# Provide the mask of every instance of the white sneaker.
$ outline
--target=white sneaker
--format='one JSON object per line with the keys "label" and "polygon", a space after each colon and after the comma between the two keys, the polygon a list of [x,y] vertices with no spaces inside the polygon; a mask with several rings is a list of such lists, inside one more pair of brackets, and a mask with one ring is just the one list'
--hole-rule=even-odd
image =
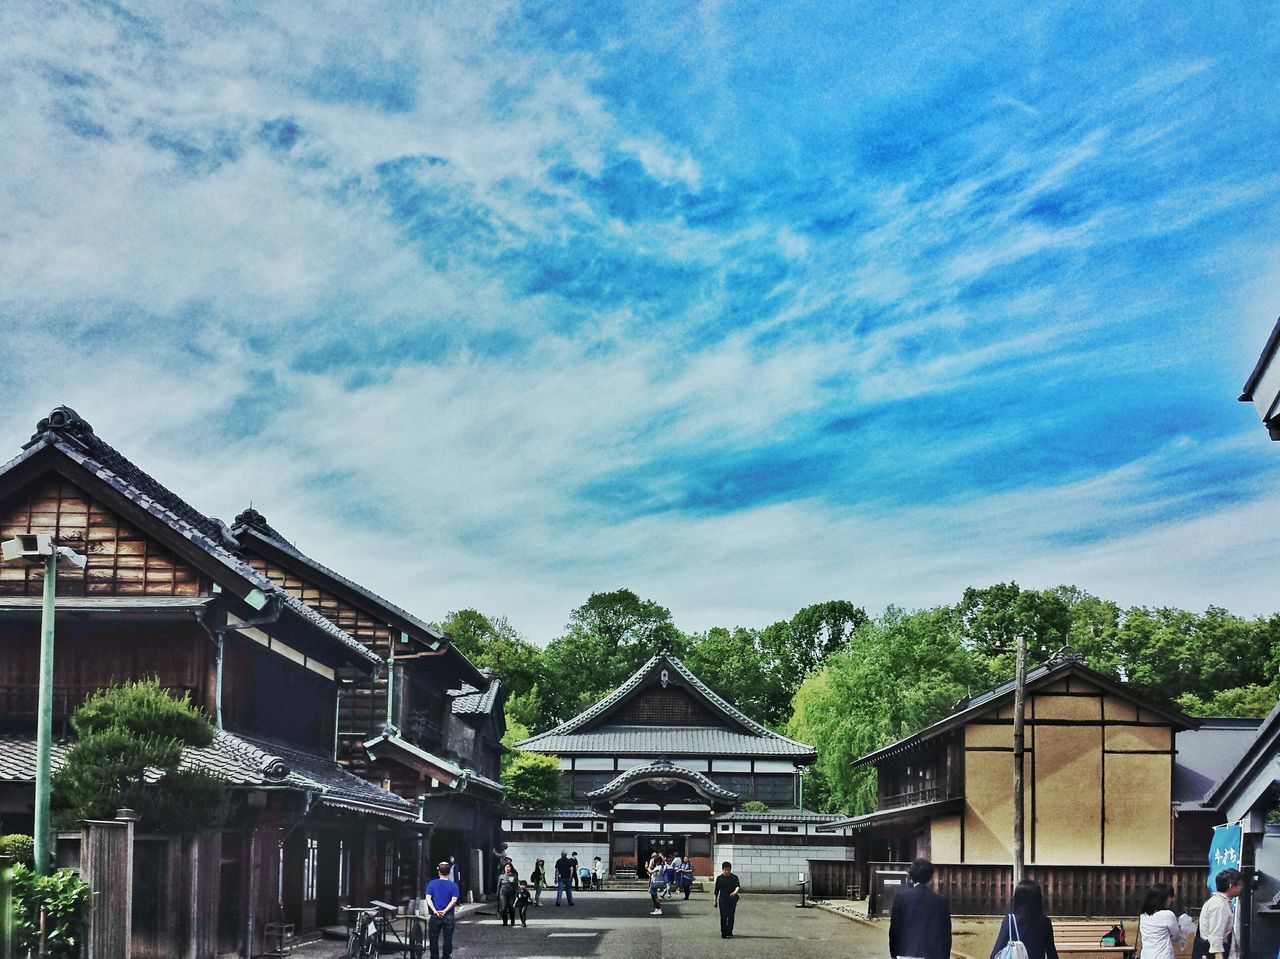
{"label": "white sneaker", "polygon": [[649,914],[652,915],[662,915],[662,910],[660,909],[655,909]]}

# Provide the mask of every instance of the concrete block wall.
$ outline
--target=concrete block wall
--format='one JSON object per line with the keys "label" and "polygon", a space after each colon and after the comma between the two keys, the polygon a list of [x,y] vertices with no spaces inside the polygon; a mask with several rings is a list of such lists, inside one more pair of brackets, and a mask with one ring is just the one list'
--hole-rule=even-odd
{"label": "concrete block wall", "polygon": [[733,864],[733,871],[742,881],[744,894],[752,892],[798,892],[798,876],[801,872],[808,878],[808,859],[838,859],[846,850],[828,844],[818,845],[768,845],[737,842],[731,844],[723,841],[723,836],[714,848],[715,864],[718,873],[720,862],[727,860]]}

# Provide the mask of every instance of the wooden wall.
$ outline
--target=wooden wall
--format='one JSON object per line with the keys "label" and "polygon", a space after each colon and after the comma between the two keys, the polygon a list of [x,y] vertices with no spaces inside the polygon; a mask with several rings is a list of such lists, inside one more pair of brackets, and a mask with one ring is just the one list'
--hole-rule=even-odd
{"label": "wooden wall", "polygon": [[[148,595],[193,596],[208,592],[197,570],[120,518],[120,516],[63,477],[48,475],[36,481],[23,492],[0,503],[0,539],[8,539],[22,533],[50,533],[60,542],[88,556],[85,571],[62,571],[58,578],[58,591],[65,595]],[[0,566],[0,595],[39,596],[42,591],[42,571],[11,563]]]}

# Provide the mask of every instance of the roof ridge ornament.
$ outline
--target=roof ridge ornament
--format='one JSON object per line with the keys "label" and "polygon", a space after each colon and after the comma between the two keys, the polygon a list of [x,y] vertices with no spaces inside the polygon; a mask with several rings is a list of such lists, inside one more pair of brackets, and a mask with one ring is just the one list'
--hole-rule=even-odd
{"label": "roof ridge ornament", "polygon": [[1050,658],[1050,662],[1055,663],[1074,663],[1085,664],[1085,659],[1082,653],[1070,645],[1064,645],[1054,652]]}
{"label": "roof ridge ornament", "polygon": [[37,424],[35,432],[24,448],[31,446],[44,434],[53,433],[83,449],[87,449],[88,442],[94,435],[94,428],[72,408],[63,404],[54,408],[49,415],[41,419]]}
{"label": "roof ridge ornament", "polygon": [[253,507],[250,506],[238,514],[233,521],[234,526],[246,525],[257,528],[264,531],[268,530],[268,524],[264,515]]}

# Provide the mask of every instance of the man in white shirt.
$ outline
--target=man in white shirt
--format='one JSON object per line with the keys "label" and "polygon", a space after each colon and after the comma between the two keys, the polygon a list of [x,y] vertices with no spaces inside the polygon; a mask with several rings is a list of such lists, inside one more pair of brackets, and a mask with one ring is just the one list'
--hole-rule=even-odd
{"label": "man in white shirt", "polygon": [[1241,893],[1243,886],[1242,876],[1238,870],[1228,868],[1218,872],[1215,877],[1216,892],[1202,907],[1200,918],[1200,935],[1207,941],[1210,959],[1239,959],[1238,918],[1233,907],[1233,902]]}

